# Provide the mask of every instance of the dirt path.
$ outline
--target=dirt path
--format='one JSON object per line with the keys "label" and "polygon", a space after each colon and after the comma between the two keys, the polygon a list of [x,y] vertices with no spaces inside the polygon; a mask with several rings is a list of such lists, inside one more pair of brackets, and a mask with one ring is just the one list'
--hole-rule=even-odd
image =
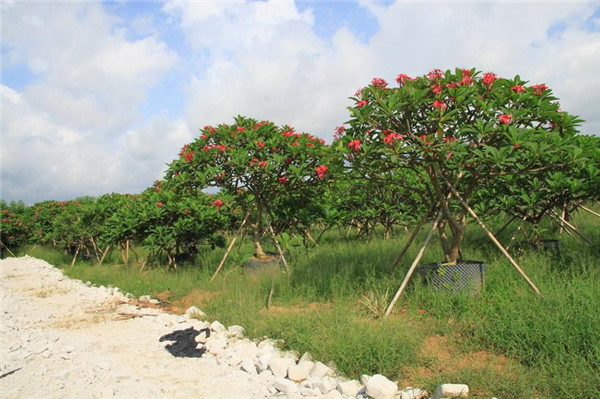
{"label": "dirt path", "polygon": [[192,327],[195,321],[182,316],[163,314],[157,309],[136,307],[123,303],[121,294],[108,288],[87,286],[81,282],[66,278],[61,272],[44,261],[29,257],[0,260],[1,279],[0,288],[2,301],[0,369],[0,391],[3,398],[203,398],[264,398],[269,396],[268,387],[271,382],[219,363],[211,356],[196,358],[176,358],[164,349],[166,342],[159,342],[160,337],[171,332]]}

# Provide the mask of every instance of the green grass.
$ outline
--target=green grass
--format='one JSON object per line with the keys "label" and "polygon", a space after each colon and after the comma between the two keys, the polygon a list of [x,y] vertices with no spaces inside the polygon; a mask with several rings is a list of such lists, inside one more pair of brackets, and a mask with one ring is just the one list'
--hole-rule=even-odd
{"label": "green grass", "polygon": [[[420,235],[396,270],[390,274],[388,268],[404,242],[404,237],[390,239],[354,240],[336,232],[328,233],[323,244],[307,253],[302,248],[292,248],[290,274],[279,273],[276,277],[272,308],[267,312],[266,305],[271,285],[272,273],[246,275],[239,266],[241,254],[229,261],[213,284],[209,281],[224,250],[204,251],[193,262],[173,271],[147,266],[142,272],[137,266],[122,266],[116,252],[102,268],[80,262],[69,270],[70,257],[41,248],[29,253],[64,268],[70,276],[97,284],[117,286],[136,295],[169,293],[169,300],[182,305],[198,304],[213,318],[228,324],[242,324],[251,337],[268,336],[283,340],[286,348],[310,353],[319,360],[333,363],[345,374],[356,377],[363,373],[381,373],[398,380],[432,390],[441,382],[469,383],[473,397],[598,398],[600,392],[600,219],[578,213],[574,221],[594,245],[581,245],[565,234],[561,237],[562,255],[559,259],[544,251],[528,249],[513,251],[518,262],[543,293],[539,298],[510,264],[475,225],[470,228],[463,251],[465,258],[486,261],[486,287],[479,297],[433,292],[415,276],[388,320],[373,319],[373,315],[380,314],[397,289],[423,241],[424,233]],[[427,343],[438,335],[448,337],[450,359],[427,353]],[[437,262],[442,256],[434,242],[421,263]],[[239,249],[240,253],[251,253],[251,246],[245,242]],[[479,363],[468,364],[471,355],[478,356]],[[500,238],[507,240],[512,232],[508,231]]]}

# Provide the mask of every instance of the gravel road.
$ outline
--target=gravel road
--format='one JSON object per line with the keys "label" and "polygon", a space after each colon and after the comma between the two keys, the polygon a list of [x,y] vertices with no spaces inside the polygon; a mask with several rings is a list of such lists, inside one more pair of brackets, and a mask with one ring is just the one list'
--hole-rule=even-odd
{"label": "gravel road", "polygon": [[165,314],[154,308],[142,308],[125,303],[121,294],[111,288],[95,287],[65,277],[62,272],[44,261],[27,256],[20,258],[9,258],[0,261],[1,276],[0,287],[2,301],[0,369],[0,390],[2,398],[177,398],[263,398],[271,396],[268,389],[274,382],[260,375],[253,375],[219,362],[208,354],[199,358],[173,357],[165,348],[166,342],[159,342],[160,337],[171,332],[192,327],[197,320],[190,320],[184,316]]}

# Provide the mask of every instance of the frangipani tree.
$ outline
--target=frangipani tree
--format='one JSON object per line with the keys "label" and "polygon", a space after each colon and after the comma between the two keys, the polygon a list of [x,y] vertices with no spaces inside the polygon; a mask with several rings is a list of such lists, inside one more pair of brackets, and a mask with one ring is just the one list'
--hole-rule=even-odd
{"label": "frangipani tree", "polygon": [[193,193],[211,186],[220,188],[223,192],[234,197],[247,215],[252,211],[254,216],[254,234],[255,254],[258,258],[266,256],[260,241],[266,226],[264,218],[274,200],[279,197],[309,192],[314,196],[314,188],[326,181],[330,173],[328,162],[328,148],[323,140],[306,133],[297,133],[292,127],[286,126],[279,127],[268,121],[259,121],[238,115],[233,125],[205,126],[201,131],[201,135],[192,142],[183,147],[178,158],[170,164],[166,177],[166,184],[175,189]]}
{"label": "frangipani tree", "polygon": [[451,262],[458,260],[467,222],[467,210],[461,200],[468,204],[476,192],[493,186],[500,178],[513,175],[527,176],[544,171],[559,170],[572,160],[564,156],[566,149],[573,147],[579,119],[561,110],[550,89],[544,84],[529,85],[518,76],[511,79],[500,78],[491,72],[482,74],[474,69],[460,69],[444,71],[436,69],[423,76],[413,78],[402,74],[397,77],[398,87],[391,88],[383,79],[375,79],[353,97],[356,105],[349,107],[351,118],[333,146],[344,154],[349,165],[362,171],[366,179],[378,179],[384,177],[387,171],[399,168],[409,168],[420,177],[419,183],[405,188],[419,192],[422,198],[429,198],[429,207],[437,209],[442,213],[438,229],[446,261]]}

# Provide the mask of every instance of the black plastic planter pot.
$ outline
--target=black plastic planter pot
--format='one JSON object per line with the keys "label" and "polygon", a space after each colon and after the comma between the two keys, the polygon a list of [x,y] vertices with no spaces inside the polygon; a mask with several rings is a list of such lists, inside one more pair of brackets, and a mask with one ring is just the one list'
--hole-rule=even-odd
{"label": "black plastic planter pot", "polygon": [[455,264],[446,265],[442,262],[420,266],[420,273],[427,283],[434,289],[452,293],[464,293],[476,295],[480,293],[484,283],[485,263],[478,261],[460,260]]}
{"label": "black plastic planter pot", "polygon": [[244,262],[244,271],[247,275],[248,273],[253,274],[259,272],[263,272],[271,270],[274,268],[278,268],[280,263],[280,259],[272,256],[271,258],[264,259],[260,259],[252,258]]}

